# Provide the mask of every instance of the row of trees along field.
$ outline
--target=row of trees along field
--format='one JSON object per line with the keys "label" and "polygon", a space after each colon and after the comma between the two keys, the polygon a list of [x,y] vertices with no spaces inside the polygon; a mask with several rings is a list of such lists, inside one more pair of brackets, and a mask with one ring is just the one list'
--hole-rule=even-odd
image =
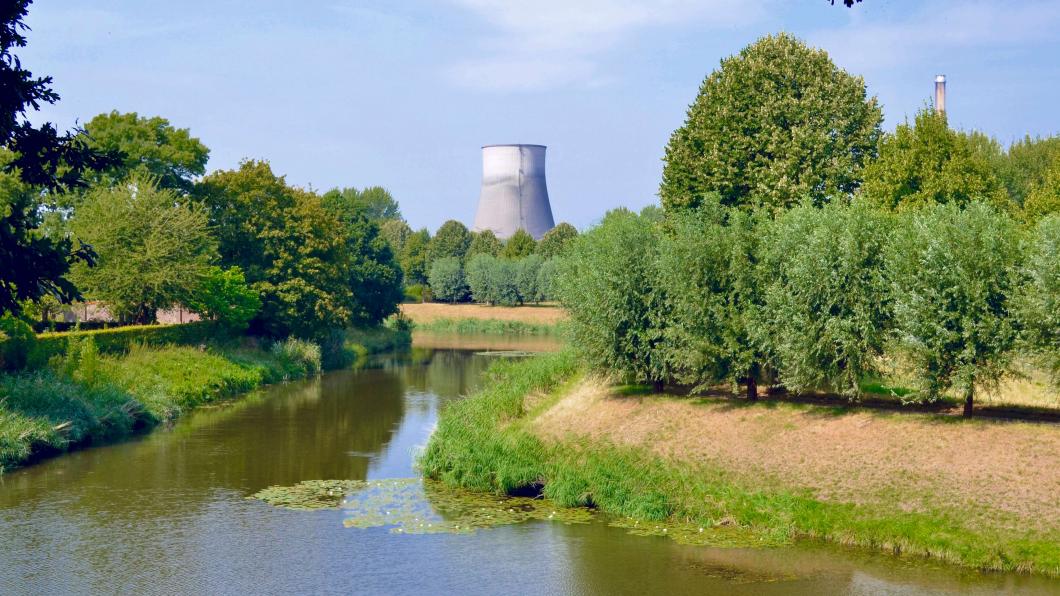
{"label": "row of trees along field", "polygon": [[987,135],[951,130],[944,116],[927,108],[889,134],[881,131],[882,113],[875,98],[867,97],[864,81],[836,67],[826,54],[782,33],[762,39],[721,63],[706,79],[684,125],[674,132],[666,150],[661,194],[665,215],[661,220],[620,210],[609,212],[600,225],[577,238],[559,265],[555,291],[570,312],[573,341],[594,365],[640,383],[681,385],[699,389],[727,382],[744,384],[748,398],[756,399],[760,383],[799,392],[821,390],[859,397],[868,380],[898,369],[916,385],[906,399],[934,399],[947,393],[961,397],[970,416],[976,391],[1000,381],[1019,362],[1038,362],[1060,385],[1060,145],[1058,138],[1025,139],[1004,150]]}
{"label": "row of trees along field", "polygon": [[0,316],[46,317],[60,304],[84,298],[102,301],[121,322],[153,323],[158,310],[180,304],[231,327],[277,337],[295,336],[318,339],[338,329],[376,324],[397,310],[403,287],[402,270],[376,222],[399,216],[396,203],[383,189],[337,190],[322,194],[291,186],[264,161],[246,160],[237,169],[205,173],[210,150],[187,130],[172,126],[165,118],[114,112],[98,115],[79,129],[61,135],[51,125],[35,126],[26,118],[27,112],[58,100],[49,77],[33,76],[14,53],[26,44],[23,20],[29,1],[17,2],[0,23],[0,74],[14,89],[3,93],[0,108],[0,312]]}
{"label": "row of trees along field", "polygon": [[473,300],[480,303],[509,305],[553,300],[552,281],[555,269],[554,259],[560,256],[579,233],[569,223],[559,223],[538,241],[521,229],[505,242],[498,239],[492,231],[471,232],[460,222],[453,220],[444,222],[432,237],[426,228],[414,233],[403,220],[395,219],[382,224],[382,232],[399,258],[408,283],[407,298],[413,300],[433,299],[449,302]]}

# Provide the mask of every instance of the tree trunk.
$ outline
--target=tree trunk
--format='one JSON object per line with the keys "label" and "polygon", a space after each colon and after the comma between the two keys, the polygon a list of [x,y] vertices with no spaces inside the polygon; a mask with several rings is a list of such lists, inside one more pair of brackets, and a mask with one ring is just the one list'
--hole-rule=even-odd
{"label": "tree trunk", "polygon": [[963,412],[963,417],[971,417],[973,412],[973,388],[969,387],[967,390],[965,400]]}
{"label": "tree trunk", "polygon": [[753,401],[757,401],[758,396],[757,385],[756,380],[754,376],[748,376],[747,379],[747,391],[746,395],[748,400]]}
{"label": "tree trunk", "polygon": [[654,393],[662,393],[664,390],[664,382],[661,380],[654,380],[652,383]]}

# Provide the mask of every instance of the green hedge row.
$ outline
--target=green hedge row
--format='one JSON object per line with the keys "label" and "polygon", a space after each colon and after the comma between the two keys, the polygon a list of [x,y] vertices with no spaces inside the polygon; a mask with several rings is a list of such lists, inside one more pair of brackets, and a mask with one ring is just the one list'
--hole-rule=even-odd
{"label": "green hedge row", "polygon": [[79,338],[92,337],[100,353],[113,354],[126,352],[132,344],[140,344],[152,346],[169,345],[187,345],[201,343],[225,333],[211,320],[173,325],[151,325],[129,326],[95,330],[47,333],[37,335],[38,356],[46,360],[53,356],[65,353],[70,338]]}

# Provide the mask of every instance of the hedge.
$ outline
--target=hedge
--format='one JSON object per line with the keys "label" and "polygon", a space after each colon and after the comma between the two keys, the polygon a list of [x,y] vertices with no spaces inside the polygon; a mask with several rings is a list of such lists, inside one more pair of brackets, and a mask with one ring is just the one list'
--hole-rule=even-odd
{"label": "hedge", "polygon": [[37,336],[39,356],[46,360],[52,356],[65,353],[69,338],[92,337],[100,353],[112,354],[126,352],[131,344],[141,344],[153,346],[166,345],[184,345],[201,343],[224,333],[213,321],[201,321],[189,323],[170,325],[148,325],[128,326],[94,330],[44,333]]}

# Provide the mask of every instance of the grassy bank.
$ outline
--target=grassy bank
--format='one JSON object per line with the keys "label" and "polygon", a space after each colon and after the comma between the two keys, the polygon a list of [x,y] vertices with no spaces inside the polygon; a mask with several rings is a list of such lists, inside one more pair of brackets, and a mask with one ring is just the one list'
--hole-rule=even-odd
{"label": "grassy bank", "polygon": [[563,323],[539,323],[514,320],[476,319],[469,318],[455,319],[440,318],[414,325],[416,330],[437,333],[478,334],[495,335],[545,335],[550,336],[562,334]]}
{"label": "grassy bank", "polygon": [[[571,354],[559,353],[517,363],[501,363],[491,372],[494,378],[481,393],[447,407],[421,461],[424,473],[450,484],[483,491],[517,493],[540,489],[546,496],[568,506],[593,505],[608,513],[639,519],[691,523],[712,530],[742,528],[752,540],[775,544],[807,537],[872,548],[909,556],[924,556],[980,569],[1029,571],[1060,576],[1060,535],[1055,524],[1034,528],[1014,526],[1004,514],[989,511],[970,516],[961,503],[944,502],[941,498],[914,512],[884,503],[820,498],[818,493],[717,462],[697,462],[695,458],[665,457],[642,446],[622,445],[603,436],[543,437],[539,422],[546,413],[563,408],[571,390],[580,385],[585,377]],[[765,452],[779,429],[765,429],[756,439]],[[768,402],[751,408],[771,409]],[[968,426],[967,432],[975,434],[977,427]]]}
{"label": "grassy bank", "polygon": [[[191,410],[272,383],[314,375],[321,371],[321,350],[316,344],[293,340],[267,345],[250,339],[228,340],[196,345],[152,345],[134,344],[125,352],[102,354],[93,339],[74,336],[64,348],[65,356],[55,358],[47,368],[0,376],[0,473],[36,459],[79,447],[104,443],[158,426]],[[379,329],[348,331],[343,337],[343,362],[348,364],[372,354],[409,344],[410,334],[405,330]]]}

